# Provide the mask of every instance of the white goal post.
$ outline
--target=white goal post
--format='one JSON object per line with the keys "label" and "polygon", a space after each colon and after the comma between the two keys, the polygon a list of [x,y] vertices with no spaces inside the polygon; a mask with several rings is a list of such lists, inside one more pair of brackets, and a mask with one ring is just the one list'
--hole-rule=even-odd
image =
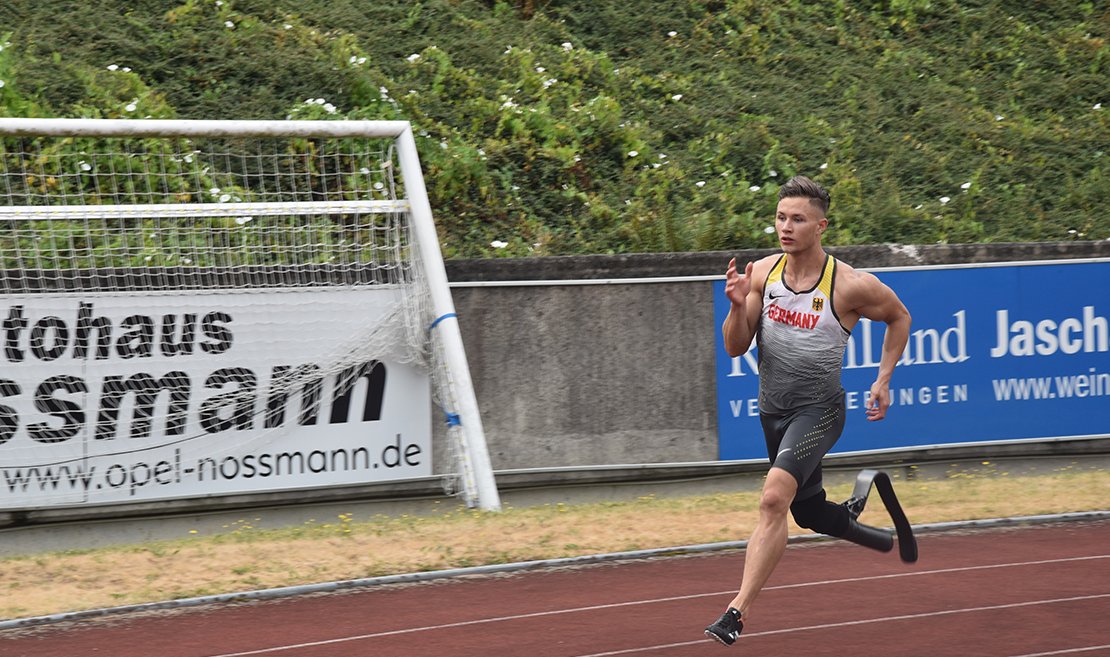
{"label": "white goal post", "polygon": [[0,118],[0,353],[0,509],[129,502],[385,481],[430,475],[429,396],[443,410],[455,466],[451,484],[469,506],[498,511],[500,502],[411,125],[405,121],[247,121]]}

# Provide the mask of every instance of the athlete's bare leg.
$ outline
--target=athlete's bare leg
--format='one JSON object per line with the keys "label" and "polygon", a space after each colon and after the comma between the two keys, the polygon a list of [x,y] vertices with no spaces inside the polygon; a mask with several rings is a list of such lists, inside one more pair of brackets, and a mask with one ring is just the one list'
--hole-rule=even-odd
{"label": "athlete's bare leg", "polygon": [[769,471],[764,484],[760,501],[758,522],[745,551],[743,578],[739,592],[730,605],[741,612],[741,617],[746,619],[750,607],[782,557],[788,540],[788,512],[798,488],[797,481],[791,473],[773,466]]}

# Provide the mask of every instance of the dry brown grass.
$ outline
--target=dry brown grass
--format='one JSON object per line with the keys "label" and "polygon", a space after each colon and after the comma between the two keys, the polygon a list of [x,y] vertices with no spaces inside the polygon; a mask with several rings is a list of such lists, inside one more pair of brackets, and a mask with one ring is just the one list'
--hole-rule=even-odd
{"label": "dry brown grass", "polygon": [[[494,514],[456,508],[428,516],[377,517],[358,522],[348,515],[294,529],[261,531],[244,522],[231,534],[135,546],[0,560],[0,581],[5,594],[0,601],[0,618],[15,618],[265,588],[469,566],[747,539],[756,519],[757,493],[733,493],[674,498],[643,497],[629,502],[513,508]],[[951,474],[943,479],[899,482],[899,495],[913,523],[925,523],[1106,509],[1110,496],[1110,473],[1099,471],[1064,471],[1047,475],[1015,477],[991,471],[973,474]],[[879,505],[871,505],[862,520],[885,525]],[[849,485],[830,488],[830,499],[842,499],[850,493]]]}

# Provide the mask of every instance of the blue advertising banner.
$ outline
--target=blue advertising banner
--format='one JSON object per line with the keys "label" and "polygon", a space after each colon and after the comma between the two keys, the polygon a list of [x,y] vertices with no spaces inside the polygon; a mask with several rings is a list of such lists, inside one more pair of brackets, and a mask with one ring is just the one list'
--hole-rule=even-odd
{"label": "blue advertising banner", "polygon": [[[848,417],[844,433],[832,452],[838,453],[975,442],[1110,435],[1110,261],[1062,262],[879,271],[873,272],[899,295],[914,317],[910,339],[891,381],[892,404],[884,421],[866,422],[865,409],[880,357],[885,325],[863,320],[854,328],[845,354],[842,381],[846,394]],[[722,279],[714,284],[719,450],[721,460],[767,458],[758,413],[758,356],[755,346],[745,355],[732,359],[724,352],[719,329],[729,309]]]}

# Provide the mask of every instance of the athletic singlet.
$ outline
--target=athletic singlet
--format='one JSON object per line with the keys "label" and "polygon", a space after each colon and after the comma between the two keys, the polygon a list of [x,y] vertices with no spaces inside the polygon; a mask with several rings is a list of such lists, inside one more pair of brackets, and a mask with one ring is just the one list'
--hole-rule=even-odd
{"label": "athletic singlet", "polygon": [[795,292],[786,285],[784,273],[789,261],[784,253],[773,266],[764,285],[763,306],[757,337],[759,372],[759,408],[762,413],[781,413],[812,404],[824,404],[839,401],[843,394],[840,375],[849,332],[841,324],[832,303],[837,261],[828,254],[818,283],[810,290]]}

